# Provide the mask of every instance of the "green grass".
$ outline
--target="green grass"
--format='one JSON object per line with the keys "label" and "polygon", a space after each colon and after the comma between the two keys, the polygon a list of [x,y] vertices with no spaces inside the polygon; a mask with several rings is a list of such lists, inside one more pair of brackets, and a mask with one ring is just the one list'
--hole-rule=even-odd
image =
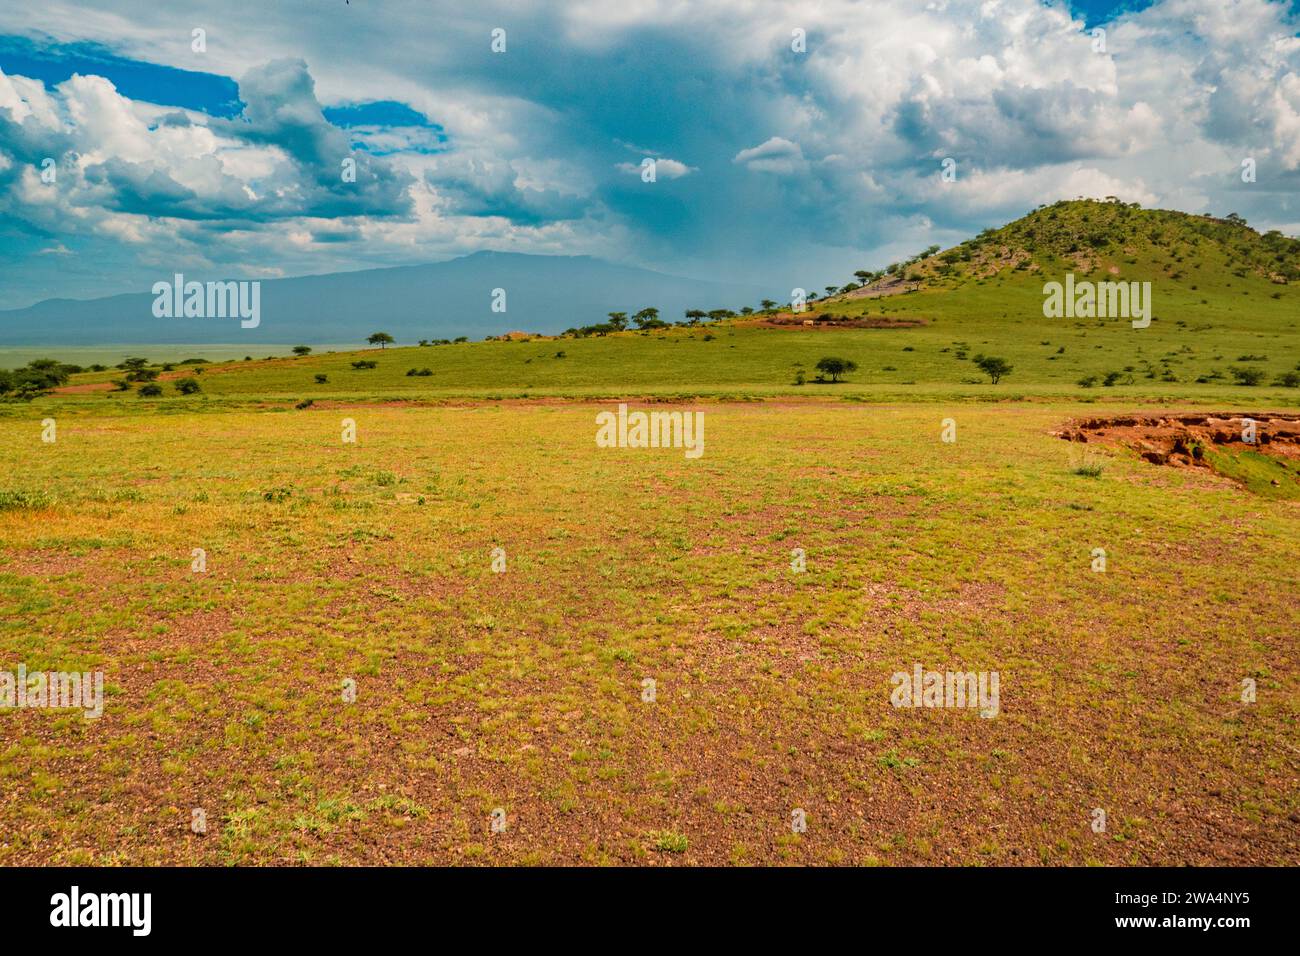
{"label": "green grass", "polygon": [[[32,710],[0,712],[0,863],[731,863],[1292,863],[1300,673],[1292,645],[1300,617],[1293,584],[1300,525],[1295,503],[1262,498],[1199,469],[1167,469],[1099,450],[1106,472],[1085,482],[1072,473],[1079,448],[1048,433],[1091,407],[1080,403],[915,405],[702,402],[707,419],[705,456],[597,449],[594,404],[354,405],[286,413],[247,409],[159,415],[145,403],[64,416],[51,446],[30,419],[0,418],[0,484],[49,494],[44,505],[5,511],[0,526],[0,668],[103,669],[108,698],[102,720]],[[1000,716],[890,707],[890,675],[921,661],[926,667],[1000,671]],[[1090,832],[1091,811],[1102,806],[1116,823],[1110,836]],[[509,806],[510,829],[492,834],[488,814]],[[357,420],[358,444],[339,442],[343,416]],[[790,811],[807,811],[808,832],[790,835]],[[207,811],[207,835],[189,831],[192,809]],[[1257,703],[1239,701],[1244,677],[1258,681]],[[943,417],[958,421],[957,443],[940,441]],[[1089,569],[1095,547],[1107,550],[1106,573]],[[792,549],[806,551],[807,572],[791,572]],[[493,548],[506,549],[507,571],[492,573]],[[206,550],[207,572],[191,571],[193,548]],[[644,678],[658,682],[655,703],[641,700]],[[343,679],[356,680],[356,703],[342,701]]]}
{"label": "green grass", "polygon": [[[693,396],[829,396],[873,401],[970,399],[999,401],[1021,397],[1121,401],[1153,399],[1296,404],[1300,390],[1265,385],[1254,387],[1233,385],[1227,371],[1242,353],[1267,353],[1268,382],[1300,361],[1300,332],[1279,316],[1273,327],[1251,332],[1225,322],[1193,331],[1162,326],[1137,331],[1118,321],[1090,327],[1036,320],[1031,333],[1002,319],[1000,306],[969,298],[961,318],[939,316],[931,326],[917,329],[806,331],[727,325],[711,330],[683,329],[579,339],[486,342],[341,353],[208,366],[198,377],[203,393],[182,400],[198,406],[206,400],[405,398],[582,397],[628,395]],[[813,365],[827,354],[853,359],[861,368],[840,385],[813,384]],[[1015,370],[997,386],[990,385],[971,360],[979,351],[1008,358]],[[1085,389],[1075,383],[1086,374],[1102,375],[1116,370],[1133,383]],[[133,393],[96,393],[76,400],[120,405],[142,401]],[[894,313],[928,308],[925,294],[887,299]],[[106,382],[120,372],[74,375],[73,383]],[[376,369],[356,370],[350,365],[361,356],[377,363]],[[431,369],[431,377],[405,375],[411,367]],[[1218,368],[1226,379],[1198,383]],[[801,387],[792,384],[801,369],[810,381]],[[938,292],[929,295],[933,312],[944,297]],[[328,376],[325,385],[314,382],[317,374]],[[1178,381],[1162,380],[1168,368]],[[170,401],[175,388],[163,383]],[[1148,378],[1147,364],[1160,375]],[[965,346],[967,359],[956,357]]]}
{"label": "green grass", "polygon": [[1271,498],[1300,499],[1300,482],[1296,481],[1300,473],[1300,465],[1290,460],[1271,456],[1253,451],[1234,453],[1203,445],[1203,452],[1207,460],[1220,474],[1240,482],[1255,494]]}

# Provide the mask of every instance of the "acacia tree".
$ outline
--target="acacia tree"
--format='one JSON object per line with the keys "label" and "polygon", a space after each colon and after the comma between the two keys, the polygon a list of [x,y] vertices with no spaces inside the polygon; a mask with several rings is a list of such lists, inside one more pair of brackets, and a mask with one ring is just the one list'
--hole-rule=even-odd
{"label": "acacia tree", "polygon": [[858,369],[856,362],[836,357],[823,357],[815,366],[816,370],[830,376],[833,384],[839,382],[841,377]]}
{"label": "acacia tree", "polygon": [[994,357],[977,356],[975,360],[976,366],[989,376],[992,384],[996,385],[1004,375],[1009,374],[1014,368],[1002,358]]}
{"label": "acacia tree", "polygon": [[370,335],[367,339],[368,344],[379,344],[382,350],[387,345],[395,341],[391,335],[385,332],[377,332]]}
{"label": "acacia tree", "polygon": [[305,356],[311,353],[312,350],[310,346],[302,345],[292,347],[292,352],[296,355],[301,356]]}

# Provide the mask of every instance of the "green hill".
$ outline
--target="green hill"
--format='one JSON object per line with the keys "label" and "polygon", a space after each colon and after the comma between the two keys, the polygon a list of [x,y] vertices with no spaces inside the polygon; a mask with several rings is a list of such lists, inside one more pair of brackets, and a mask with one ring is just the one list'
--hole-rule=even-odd
{"label": "green hill", "polygon": [[[1053,204],[952,248],[894,266],[862,287],[855,283],[797,315],[780,309],[696,326],[411,347],[208,365],[198,378],[203,391],[182,400],[276,398],[285,401],[372,398],[663,395],[832,395],[863,400],[1046,397],[1144,398],[1295,405],[1300,375],[1300,241],[1272,233],[1262,235],[1234,217],[1216,219],[1111,202],[1069,201]],[[1081,282],[1151,282],[1152,319],[1148,328],[1134,328],[1127,318],[1045,318],[1044,283],[1063,280],[1068,272]],[[816,384],[814,366],[825,356],[844,357],[859,367],[844,383]],[[1013,370],[994,386],[975,364],[982,355],[1005,359]],[[81,392],[62,399],[140,402],[134,392]],[[105,384],[121,371],[72,376],[73,385]],[[358,339],[383,322],[367,315],[357,319]],[[374,368],[355,368],[353,362],[375,362]],[[164,394],[175,396],[163,373]]]}
{"label": "green hill", "polygon": [[1145,210],[1134,204],[1075,199],[1042,207],[1000,228],[989,229],[955,247],[890,265],[863,292],[915,287],[958,289],[1008,272],[1051,275],[1067,271],[1088,274],[1113,269],[1131,279],[1143,279],[1165,283],[1208,282],[1215,288],[1229,288],[1233,280],[1262,279],[1277,287],[1300,279],[1300,241],[1273,231],[1261,235],[1234,213],[1223,219],[1166,210]]}

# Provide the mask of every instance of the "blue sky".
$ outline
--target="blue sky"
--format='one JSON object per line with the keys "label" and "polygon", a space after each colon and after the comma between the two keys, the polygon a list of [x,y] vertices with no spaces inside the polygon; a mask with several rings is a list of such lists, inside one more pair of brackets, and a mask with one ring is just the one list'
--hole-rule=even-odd
{"label": "blue sky", "polygon": [[[1171,0],[1066,4],[1033,0],[704,0],[686,5],[667,0],[455,4],[422,0],[324,0],[313,5],[181,0],[106,0],[93,6],[50,0],[0,8],[0,309],[58,296],[77,298],[139,290],[177,271],[220,277],[274,277],[433,261],[484,249],[592,255],[690,276],[785,281],[814,289],[937,242],[946,245],[1061,197],[1108,195],[1192,212],[1241,213],[1258,226],[1300,232],[1295,196],[1300,164],[1300,40],[1290,5],[1259,0]],[[1243,184],[1239,168],[1246,157],[1256,161],[1257,180]],[[956,159],[957,181],[941,182],[941,162]],[[492,51],[492,30],[505,30],[505,52]],[[640,177],[645,158],[656,160],[655,182]],[[40,178],[44,160],[53,160],[54,182]]]}

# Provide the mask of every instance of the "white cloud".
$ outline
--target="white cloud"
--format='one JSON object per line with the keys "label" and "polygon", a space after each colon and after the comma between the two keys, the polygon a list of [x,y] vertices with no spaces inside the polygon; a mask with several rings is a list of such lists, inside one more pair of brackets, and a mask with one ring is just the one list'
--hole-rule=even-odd
{"label": "white cloud", "polygon": [[808,165],[799,145],[781,137],[774,136],[757,146],[742,150],[734,156],[732,162],[746,166],[750,170],[783,174],[793,174],[805,171]]}
{"label": "white cloud", "polygon": [[[1105,54],[1060,0],[877,0],[866,17],[857,0],[541,0],[527,5],[487,0],[473,13],[441,18],[440,30],[416,29],[455,5],[438,0],[390,0],[380,18],[362,3],[308,19],[293,4],[229,5],[213,20],[210,0],[171,0],[167,24],[156,19],[156,0],[114,0],[93,11],[72,0],[0,6],[0,33],[103,43],[119,54],[183,69],[257,78],[266,100],[265,128],[306,130],[297,155],[291,138],[251,137],[237,124],[127,99],[100,77],[80,76],[49,90],[33,79],[0,73],[0,204],[0,214],[31,227],[18,258],[50,247],[50,238],[109,236],[136,254],[269,264],[290,273],[424,260],[487,247],[625,256],[657,266],[753,277],[823,268],[829,242],[859,266],[880,257],[900,223],[941,236],[966,235],[1060,196],[1109,195],[1195,211],[1238,211],[1263,227],[1300,221],[1300,49],[1296,19],[1282,3],[1259,0],[1164,0],[1108,23]],[[359,128],[347,134],[385,153],[404,193],[378,195],[390,212],[409,197],[409,212],[384,217],[334,200],[325,171],[337,141],[316,121],[324,104],[396,100],[422,112],[446,130],[448,154],[430,155],[433,135],[418,128]],[[657,156],[657,179],[683,181],[671,217],[647,215],[643,197],[618,205],[641,156]],[[31,164],[42,155],[65,156],[55,191],[41,183]],[[195,217],[186,221],[132,210],[159,196]],[[195,55],[178,23],[207,26],[210,51]],[[487,54],[488,29],[508,25],[510,53]],[[941,189],[937,162],[948,155],[959,161],[959,181]],[[1259,162],[1259,183],[1243,186],[1237,173],[1245,155]],[[808,34],[805,54],[789,48],[795,25]],[[236,212],[250,218],[210,227],[211,218]],[[552,45],[542,59],[530,58],[539,36]],[[685,201],[706,186],[714,203]],[[6,295],[20,275],[0,270]],[[319,236],[352,236],[358,242],[319,242]],[[786,239],[777,249],[767,239],[775,227]],[[308,70],[267,64],[301,59]],[[78,241],[75,255],[97,254]]]}
{"label": "white cloud", "polygon": [[[696,167],[692,167],[673,159],[664,157],[665,158],[654,158],[655,175],[657,179],[664,179],[671,180],[681,178],[697,171]],[[640,163],[635,164],[624,162],[615,165],[616,169],[625,174],[641,175],[643,167]]]}

